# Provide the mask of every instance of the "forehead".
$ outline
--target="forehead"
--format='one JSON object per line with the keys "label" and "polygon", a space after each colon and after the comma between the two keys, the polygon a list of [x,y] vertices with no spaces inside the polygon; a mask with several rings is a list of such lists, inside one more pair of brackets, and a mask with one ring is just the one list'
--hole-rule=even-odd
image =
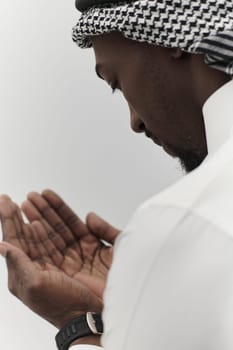
{"label": "forehead", "polygon": [[123,68],[131,69],[132,67],[146,62],[148,66],[153,63],[156,64],[160,64],[165,62],[168,56],[168,49],[155,45],[126,38],[119,32],[110,32],[112,33],[97,35],[99,36],[92,36],[91,39],[96,59],[96,63],[104,66],[107,65],[110,67]]}
{"label": "forehead", "polygon": [[101,56],[105,54],[117,53],[117,56],[125,53],[136,48],[137,47],[138,49],[139,43],[137,42],[126,38],[119,32],[115,31],[110,33],[93,36],[91,38],[92,43],[94,51],[97,56]]}
{"label": "forehead", "polygon": [[113,43],[112,42],[120,44],[118,43],[120,42],[119,35],[121,38],[121,34],[118,32],[113,32],[111,33],[103,34],[92,36],[91,39],[92,44],[95,51],[110,50],[115,46],[111,44]]}

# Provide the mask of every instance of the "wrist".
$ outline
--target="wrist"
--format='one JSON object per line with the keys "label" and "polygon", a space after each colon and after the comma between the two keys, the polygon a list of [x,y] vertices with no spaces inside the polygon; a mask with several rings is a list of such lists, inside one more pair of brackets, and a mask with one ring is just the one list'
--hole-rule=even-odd
{"label": "wrist", "polygon": [[73,345],[87,344],[91,345],[100,346],[100,337],[103,333],[103,322],[100,313],[92,312],[88,312],[82,315],[81,316],[70,321],[58,332],[55,338],[56,340],[57,346],[59,350],[66,350],[70,349]]}
{"label": "wrist", "polygon": [[101,346],[101,342],[100,344],[101,337],[98,335],[91,335],[89,336],[83,337],[76,340],[70,345],[70,348],[75,345],[85,344],[92,345]]}

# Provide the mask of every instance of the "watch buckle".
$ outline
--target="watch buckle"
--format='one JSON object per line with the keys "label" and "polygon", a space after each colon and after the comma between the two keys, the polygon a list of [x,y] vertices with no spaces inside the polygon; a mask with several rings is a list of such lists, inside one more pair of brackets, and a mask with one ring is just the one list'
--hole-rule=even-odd
{"label": "watch buckle", "polygon": [[93,316],[95,314],[91,312],[87,312],[86,315],[86,320],[89,327],[93,334],[98,335],[102,335],[102,333],[98,331],[96,326],[96,322]]}

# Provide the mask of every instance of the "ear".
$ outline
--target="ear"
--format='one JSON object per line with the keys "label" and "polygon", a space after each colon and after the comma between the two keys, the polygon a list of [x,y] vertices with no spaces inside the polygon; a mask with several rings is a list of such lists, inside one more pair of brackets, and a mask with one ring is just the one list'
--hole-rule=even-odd
{"label": "ear", "polygon": [[182,58],[185,53],[184,51],[183,51],[179,48],[172,48],[171,51],[171,57],[175,59],[179,59]]}

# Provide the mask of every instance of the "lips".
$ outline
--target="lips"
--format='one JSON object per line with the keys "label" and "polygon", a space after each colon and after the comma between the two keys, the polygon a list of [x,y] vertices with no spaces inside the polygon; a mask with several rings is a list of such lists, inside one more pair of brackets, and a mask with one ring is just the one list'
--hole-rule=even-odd
{"label": "lips", "polygon": [[146,131],[148,132],[145,133],[148,138],[152,139],[152,141],[156,144],[160,146],[162,146],[162,144],[158,138],[150,133],[151,132]]}
{"label": "lips", "polygon": [[156,137],[149,132],[148,131],[145,133],[147,137],[149,137],[153,142],[159,146],[163,147],[164,151],[168,154],[173,157],[176,157],[176,154],[171,150],[169,146],[168,146],[164,143],[162,142]]}
{"label": "lips", "polygon": [[171,150],[171,148],[161,141],[155,136],[152,134],[151,134],[149,130],[146,130],[145,133],[145,135],[149,138],[156,144],[159,146],[163,147],[164,151],[168,154],[173,157],[174,157],[178,156]]}
{"label": "lips", "polygon": [[160,146],[162,146],[162,144],[159,139],[154,136],[153,135],[152,139],[154,143]]}

